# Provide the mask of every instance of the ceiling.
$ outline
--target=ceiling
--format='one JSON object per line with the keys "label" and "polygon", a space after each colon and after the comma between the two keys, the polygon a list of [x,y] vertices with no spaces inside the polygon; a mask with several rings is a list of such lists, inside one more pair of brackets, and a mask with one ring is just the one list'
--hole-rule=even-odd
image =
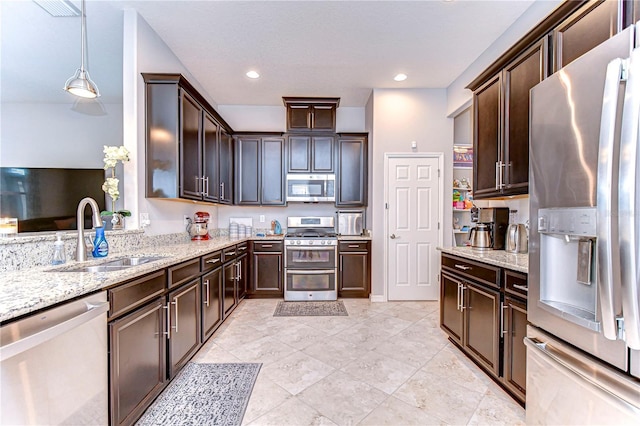
{"label": "ceiling", "polygon": [[[478,0],[430,1],[179,1],[87,0],[88,70],[102,92],[102,102],[122,102],[122,86],[123,8],[134,8],[148,22],[216,102],[223,105],[282,105],[282,96],[316,96],[341,97],[341,106],[364,106],[373,88],[446,88],[458,76],[532,4],[534,0],[490,1]],[[72,96],[60,89],[80,64],[80,18],[53,18],[31,1],[1,0],[2,35],[2,102],[73,102]],[[244,75],[251,69],[258,71],[262,76],[254,81]],[[395,82],[392,77],[401,72],[409,76],[404,82]],[[79,0],[72,0],[79,7]]]}

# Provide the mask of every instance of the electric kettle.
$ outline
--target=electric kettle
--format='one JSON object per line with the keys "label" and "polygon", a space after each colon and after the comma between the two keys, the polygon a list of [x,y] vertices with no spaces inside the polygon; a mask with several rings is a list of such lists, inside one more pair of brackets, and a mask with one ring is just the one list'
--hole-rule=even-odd
{"label": "electric kettle", "polygon": [[489,226],[490,225],[479,223],[469,231],[469,239],[472,249],[479,250],[489,250],[493,248],[493,243]]}
{"label": "electric kettle", "polygon": [[527,232],[526,228],[524,224],[510,224],[507,229],[506,238],[505,251],[513,253],[528,253],[528,239]]}

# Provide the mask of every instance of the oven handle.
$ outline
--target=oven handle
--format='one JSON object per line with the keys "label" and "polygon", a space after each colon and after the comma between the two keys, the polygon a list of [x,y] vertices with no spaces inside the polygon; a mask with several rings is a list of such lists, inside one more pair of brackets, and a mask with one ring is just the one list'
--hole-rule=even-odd
{"label": "oven handle", "polygon": [[330,274],[334,274],[336,273],[335,269],[328,269],[324,270],[287,270],[288,275],[292,274],[303,275],[315,275]]}
{"label": "oven handle", "polygon": [[314,247],[302,246],[298,246],[292,247],[294,246],[289,246],[288,245],[287,250],[301,250],[322,251],[331,251],[335,250],[335,246],[325,247]]}

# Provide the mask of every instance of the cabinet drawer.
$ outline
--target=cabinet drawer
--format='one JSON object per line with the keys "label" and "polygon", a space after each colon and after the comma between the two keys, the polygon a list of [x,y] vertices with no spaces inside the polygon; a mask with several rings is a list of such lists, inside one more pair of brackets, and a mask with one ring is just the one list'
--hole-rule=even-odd
{"label": "cabinet drawer", "polygon": [[223,249],[223,260],[221,260],[225,263],[236,258],[238,254],[238,252],[236,246],[234,245]]}
{"label": "cabinet drawer", "polygon": [[163,294],[166,287],[166,275],[164,269],[137,279],[108,290],[108,299],[110,304],[109,319],[112,319],[125,313],[136,307],[141,305],[154,298]]}
{"label": "cabinet drawer", "polygon": [[505,292],[522,297],[527,300],[528,290],[528,276],[529,275],[509,270],[504,270],[504,274]]}
{"label": "cabinet drawer", "polygon": [[369,251],[369,241],[339,241],[339,251],[342,252]]}
{"label": "cabinet drawer", "polygon": [[207,272],[216,268],[222,264],[222,251],[218,251],[201,257],[201,272]]}
{"label": "cabinet drawer", "polygon": [[184,262],[175,266],[168,268],[168,275],[169,289],[179,285],[184,283],[200,275],[200,258],[196,258],[189,261]]}
{"label": "cabinet drawer", "polygon": [[248,251],[248,243],[246,242],[244,242],[237,245],[236,246],[236,250],[237,256],[240,256],[244,254]]}
{"label": "cabinet drawer", "polygon": [[442,256],[442,265],[444,269],[447,269],[459,276],[471,279],[496,288],[500,288],[500,268],[485,264],[444,254]]}
{"label": "cabinet drawer", "polygon": [[282,252],[283,248],[283,243],[278,241],[274,242],[270,241],[266,242],[259,241],[261,242],[254,241],[253,244],[252,251],[257,252]]}

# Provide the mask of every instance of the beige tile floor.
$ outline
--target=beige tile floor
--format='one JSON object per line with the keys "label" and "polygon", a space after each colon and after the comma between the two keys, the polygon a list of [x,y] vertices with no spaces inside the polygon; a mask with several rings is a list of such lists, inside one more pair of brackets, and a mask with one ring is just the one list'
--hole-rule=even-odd
{"label": "beige tile floor", "polygon": [[509,425],[524,424],[524,410],[447,340],[446,336],[438,326],[438,302],[401,302],[371,303],[365,299],[343,299],[350,316],[344,317],[272,317],[278,300],[252,300],[244,300],[194,358],[193,362],[263,362],[243,420],[244,425],[445,425]]}

